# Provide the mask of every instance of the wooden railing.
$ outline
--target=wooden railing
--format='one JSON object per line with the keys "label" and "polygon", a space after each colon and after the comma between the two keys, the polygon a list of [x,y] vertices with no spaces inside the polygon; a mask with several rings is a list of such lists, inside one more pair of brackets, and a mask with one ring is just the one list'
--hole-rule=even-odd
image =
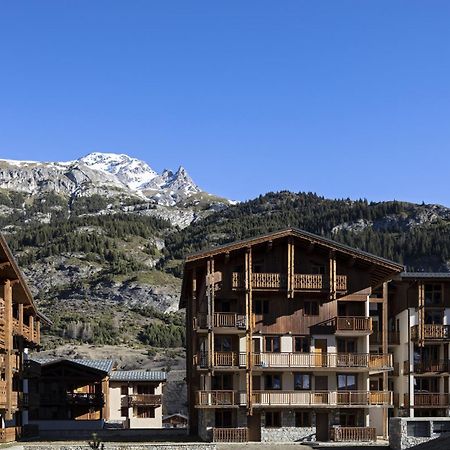
{"label": "wooden railing", "polygon": [[160,406],[162,403],[162,399],[161,395],[149,394],[132,394],[125,397],[127,405],[122,406]]}
{"label": "wooden railing", "polygon": [[[243,363],[242,358],[238,352],[229,351],[231,352],[214,352],[213,357],[211,362],[213,367],[237,367],[240,365],[245,365],[245,358]],[[194,357],[194,364],[202,368],[208,367],[208,352],[198,352]]]}
{"label": "wooden railing", "polygon": [[[242,330],[246,329],[247,322],[245,314],[240,314],[232,312],[218,312],[214,313],[211,319],[211,326],[221,328],[234,328]],[[198,313],[196,317],[194,317],[193,321],[193,325],[194,329],[207,329],[209,325],[208,316],[206,313]],[[255,320],[255,316],[253,313],[251,317],[254,326]]]}
{"label": "wooden railing", "polygon": [[[423,339],[450,339],[450,325],[434,324],[424,324],[423,327]],[[411,340],[419,340],[419,325],[414,325],[411,329]]]}
{"label": "wooden railing", "polygon": [[[393,403],[393,394],[389,391],[307,391],[253,391],[253,400],[254,406],[299,406],[322,405],[334,405],[339,406],[343,405],[350,406],[391,406]],[[246,394],[241,394],[241,402],[246,398]]]}
{"label": "wooden railing", "polygon": [[[21,368],[21,355],[19,354],[13,354],[9,356],[11,362],[12,370],[18,372]],[[8,356],[7,354],[0,354],[0,370],[4,370],[6,366],[6,360]]]}
{"label": "wooden railing", "polygon": [[331,429],[331,439],[336,442],[372,442],[376,441],[376,428],[372,427],[346,427],[336,426]]}
{"label": "wooden railing", "polygon": [[335,323],[336,331],[347,331],[366,332],[370,332],[372,329],[372,318],[368,317],[351,316],[345,317],[340,316],[340,317],[335,318]]}
{"label": "wooden railing", "polygon": [[213,442],[228,443],[243,443],[248,441],[248,428],[213,428]]}
{"label": "wooden railing", "polygon": [[66,399],[68,403],[80,405],[100,405],[104,403],[104,398],[103,393],[86,393],[70,392],[66,394]]}
{"label": "wooden railing", "polygon": [[[287,275],[283,273],[252,273],[252,289],[259,289],[278,290],[287,288]],[[294,274],[293,281],[293,288],[296,290],[329,290],[329,276],[320,274]],[[245,277],[244,273],[238,272],[233,272],[232,277],[232,289],[245,289]],[[336,287],[338,291],[347,291],[347,275],[337,275],[336,282]]]}
{"label": "wooden railing", "polygon": [[14,442],[16,439],[16,435],[17,431],[19,431],[19,435],[21,431],[17,430],[16,431],[16,427],[10,427],[6,428],[0,428],[0,442],[3,443]]}
{"label": "wooden railing", "polygon": [[[265,352],[261,353],[252,353],[252,365],[263,368],[348,368],[368,368],[372,370],[390,370],[393,365],[391,354],[346,353],[298,353],[286,352],[274,353]],[[247,355],[241,352],[238,363],[242,366],[246,365],[246,359]]]}
{"label": "wooden railing", "polygon": [[449,400],[449,394],[431,393],[414,393],[414,406],[423,407],[447,407],[450,405]]}
{"label": "wooden railing", "polygon": [[434,361],[430,361],[424,360],[426,361],[420,361],[414,364],[414,373],[440,372],[449,372],[449,360]]}
{"label": "wooden railing", "polygon": [[220,406],[225,407],[236,406],[240,405],[239,404],[238,392],[231,390],[217,390],[213,391],[197,391],[197,406],[204,407],[208,407]]}
{"label": "wooden railing", "polygon": [[30,326],[24,323],[22,325],[22,329],[21,331],[19,321],[17,318],[13,318],[13,334],[23,336],[27,341],[35,343],[39,343],[39,333],[38,329],[40,323],[36,322],[35,325],[36,328],[32,330]]}

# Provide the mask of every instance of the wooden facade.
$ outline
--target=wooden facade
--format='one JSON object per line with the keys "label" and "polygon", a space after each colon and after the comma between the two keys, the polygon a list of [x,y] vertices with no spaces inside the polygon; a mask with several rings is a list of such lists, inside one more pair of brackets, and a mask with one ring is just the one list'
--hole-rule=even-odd
{"label": "wooden facade", "polygon": [[33,300],[33,297],[19,268],[4,238],[0,235],[0,372],[0,413],[1,417],[0,442],[10,442],[23,435],[28,433],[26,419],[28,407],[28,393],[26,387],[27,364],[24,356],[27,349],[36,349],[40,343],[40,327],[42,322],[49,322],[46,318],[39,314]]}
{"label": "wooden facade", "polygon": [[[386,434],[387,410],[393,403],[392,393],[388,391],[387,372],[393,368],[392,356],[388,354],[387,299],[386,282],[404,269],[400,265],[296,229],[289,229],[189,256],[186,260],[180,306],[186,308],[187,340],[187,375],[191,433],[200,435],[204,439],[229,440],[261,440],[261,432],[270,435],[270,428],[291,426],[294,419],[300,423],[297,429],[315,427],[319,439],[329,440],[332,427],[348,425],[356,430],[353,434],[346,428],[335,436],[357,436],[360,441],[366,436],[373,436],[373,431],[362,432],[361,427],[369,430],[370,414],[379,416],[378,434]],[[379,337],[379,342],[368,343],[374,329]],[[373,383],[375,390],[368,389]]]}

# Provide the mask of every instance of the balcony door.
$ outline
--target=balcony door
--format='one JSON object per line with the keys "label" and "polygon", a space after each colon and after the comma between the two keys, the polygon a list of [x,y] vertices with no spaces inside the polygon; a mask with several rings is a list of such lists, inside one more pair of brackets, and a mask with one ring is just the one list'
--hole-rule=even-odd
{"label": "balcony door", "polygon": [[321,442],[325,442],[329,440],[329,433],[328,428],[329,430],[328,421],[328,413],[316,413],[316,440]]}
{"label": "balcony door", "polygon": [[315,339],[314,341],[315,355],[315,365],[318,367],[326,367],[327,357],[327,339]]}
{"label": "balcony door", "polygon": [[261,440],[261,413],[257,411],[254,411],[252,416],[248,416],[247,421],[248,419],[248,433],[249,433],[248,437],[250,442],[260,442]]}

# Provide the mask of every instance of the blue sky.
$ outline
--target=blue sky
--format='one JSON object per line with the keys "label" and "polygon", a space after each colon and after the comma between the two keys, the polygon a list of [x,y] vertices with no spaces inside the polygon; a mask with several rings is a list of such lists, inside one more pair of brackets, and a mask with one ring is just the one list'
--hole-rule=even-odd
{"label": "blue sky", "polygon": [[240,201],[273,190],[314,191],[328,197],[365,197],[371,200],[396,199],[442,203],[450,206],[450,1],[345,0],[239,1],[61,0],[1,1],[0,11],[0,158],[70,160],[93,151],[123,152],[147,161],[156,170],[184,165],[199,185],[209,191]]}

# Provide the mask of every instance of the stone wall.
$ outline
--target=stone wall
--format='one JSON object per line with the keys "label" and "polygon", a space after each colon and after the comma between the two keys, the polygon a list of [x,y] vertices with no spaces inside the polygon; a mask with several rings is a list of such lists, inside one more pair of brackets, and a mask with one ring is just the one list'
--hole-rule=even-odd
{"label": "stone wall", "polygon": [[[389,436],[390,448],[393,450],[403,450],[425,443],[443,436],[443,433],[437,431],[437,422],[441,423],[446,422],[450,430],[450,418],[446,417],[414,418],[399,418],[391,418],[389,422]],[[425,436],[415,436],[408,432],[408,424],[416,423],[421,422],[427,431]]]}
{"label": "stone wall", "polygon": [[198,409],[198,430],[199,438],[204,441],[208,442],[212,441],[212,429],[215,425],[215,421],[214,410],[206,409]]}
{"label": "stone wall", "polygon": [[315,441],[316,438],[315,417],[312,413],[312,427],[295,427],[295,411],[281,411],[281,427],[276,428],[266,427],[265,424],[265,414],[261,414],[261,442],[304,442]]}

